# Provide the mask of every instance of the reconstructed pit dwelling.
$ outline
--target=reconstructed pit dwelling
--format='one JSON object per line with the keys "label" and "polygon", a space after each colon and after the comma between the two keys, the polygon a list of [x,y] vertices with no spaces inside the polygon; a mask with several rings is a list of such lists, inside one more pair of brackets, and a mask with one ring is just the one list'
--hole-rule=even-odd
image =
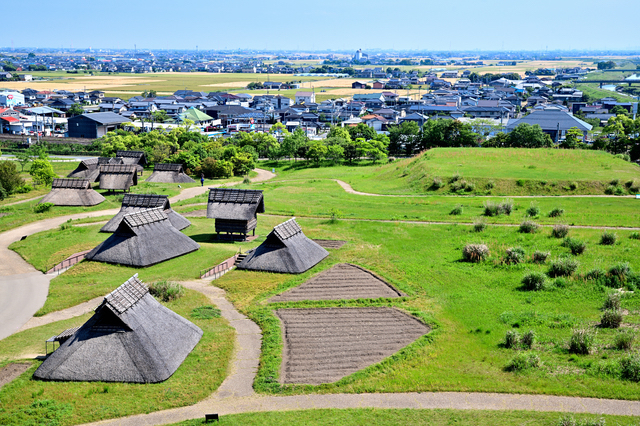
{"label": "reconstructed pit dwelling", "polygon": [[138,182],[136,169],[136,165],[119,164],[121,165],[101,165],[99,168],[100,172],[98,177],[99,181],[100,189],[104,189],[113,191],[116,190],[128,191],[131,186],[135,186]]}
{"label": "reconstructed pit dwelling", "polygon": [[153,173],[145,180],[146,182],[169,183],[193,183],[196,181],[187,175],[186,175],[181,164],[161,163],[163,164],[155,164]]}
{"label": "reconstructed pit dwelling", "polygon": [[[246,240],[248,234],[252,232],[255,236],[255,229],[257,225],[257,214],[265,212],[263,193],[261,190],[252,190],[217,188],[210,188],[207,207],[207,218],[215,219],[215,228],[218,239],[222,234],[225,238]],[[238,233],[237,237],[233,235]]]}
{"label": "reconstructed pit dwelling", "polygon": [[34,373],[34,378],[44,380],[67,381],[88,381],[154,383],[166,380],[175,372],[202,337],[203,333],[199,327],[160,304],[150,293],[146,285],[139,280],[136,274],[106,297],[90,319],[79,328],[66,330],[58,336],[61,346],[50,355]]}
{"label": "reconstructed pit dwelling", "polygon": [[115,232],[123,218],[127,214],[135,213],[152,208],[162,208],[172,225],[178,230],[182,230],[190,226],[191,222],[178,213],[171,209],[170,203],[167,195],[141,194],[125,194],[122,201],[121,210],[100,229],[100,232]]}
{"label": "reconstructed pit dwelling", "polygon": [[42,198],[38,204],[45,203],[52,203],[57,206],[92,206],[97,205],[105,201],[104,197],[91,188],[91,182],[86,179],[54,179],[52,183],[52,188],[50,192]]}

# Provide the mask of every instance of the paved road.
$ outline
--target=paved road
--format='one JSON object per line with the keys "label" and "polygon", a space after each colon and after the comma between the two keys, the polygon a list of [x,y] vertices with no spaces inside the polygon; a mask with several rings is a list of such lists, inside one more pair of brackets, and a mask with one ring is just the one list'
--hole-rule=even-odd
{"label": "paved road", "polygon": [[[0,234],[0,340],[16,332],[32,318],[34,313],[44,305],[48,292],[49,282],[55,275],[49,276],[38,271],[25,261],[16,253],[8,249],[9,245],[25,236],[57,227],[68,220],[109,215],[115,215],[120,209],[110,209],[63,216],[39,221],[10,230]],[[185,189],[178,195],[169,200],[173,202],[193,197],[208,191],[208,186]],[[263,169],[256,169],[258,176],[251,180],[255,182],[270,179],[276,175]]]}

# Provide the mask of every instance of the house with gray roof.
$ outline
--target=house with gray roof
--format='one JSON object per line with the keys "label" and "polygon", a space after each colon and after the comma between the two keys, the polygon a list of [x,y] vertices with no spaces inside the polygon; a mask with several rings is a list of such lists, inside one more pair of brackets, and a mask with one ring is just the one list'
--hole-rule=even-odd
{"label": "house with gray roof", "polygon": [[577,118],[565,110],[555,107],[548,107],[540,110],[535,110],[528,115],[522,118],[509,120],[506,128],[508,132],[512,131],[518,125],[524,123],[531,125],[539,125],[543,131],[551,136],[552,140],[557,141],[563,137],[567,130],[576,127],[583,132],[585,138],[588,132],[592,129],[591,125]]}

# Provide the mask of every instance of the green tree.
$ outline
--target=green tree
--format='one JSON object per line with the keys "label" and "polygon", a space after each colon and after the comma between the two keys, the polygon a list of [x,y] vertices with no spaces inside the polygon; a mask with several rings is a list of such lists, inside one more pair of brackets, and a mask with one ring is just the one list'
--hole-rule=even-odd
{"label": "green tree", "polygon": [[208,157],[203,160],[201,169],[203,174],[208,178],[227,178],[233,176],[233,164],[229,161],[222,160],[218,160]]}
{"label": "green tree", "polygon": [[305,132],[301,128],[297,128],[294,132],[288,135],[284,138],[282,142],[281,147],[283,154],[289,158],[289,159],[293,158],[295,159],[299,154],[301,149],[305,148],[308,142],[308,138]]}
{"label": "green tree", "polygon": [[346,128],[339,126],[331,126],[331,127],[327,135],[327,138],[339,138],[343,139],[348,142],[351,142],[352,138],[351,137],[350,131]]}
{"label": "green tree", "polygon": [[583,138],[583,132],[576,127],[571,127],[566,133],[565,140],[559,146],[566,149],[575,149],[582,140]]}
{"label": "green tree", "polygon": [[348,128],[348,132],[352,140],[360,138],[364,138],[366,140],[370,140],[376,137],[376,131],[372,128],[364,123],[360,123],[356,126]]}
{"label": "green tree", "polygon": [[526,123],[522,123],[517,126],[509,133],[508,144],[509,147],[538,148],[548,146],[548,141],[543,131],[539,125],[530,125]]}
{"label": "green tree", "polygon": [[394,155],[404,151],[407,155],[413,155],[418,150],[418,146],[420,129],[419,125],[413,121],[403,121],[400,125],[390,126],[388,129],[390,142],[389,149]]}
{"label": "green tree", "polygon": [[143,91],[141,95],[145,98],[153,98],[157,97],[157,91],[155,90],[150,90],[146,91],[147,90]]}
{"label": "green tree", "polygon": [[154,121],[159,123],[163,123],[169,120],[169,116],[165,110],[158,110],[153,112],[152,113],[152,117]]}
{"label": "green tree", "polygon": [[16,166],[13,161],[0,161],[0,186],[6,191],[7,195],[11,194],[18,188],[25,184],[24,179],[22,179],[18,171]]}
{"label": "green tree", "polygon": [[53,179],[57,177],[50,162],[46,160],[42,159],[35,159],[31,165],[29,173],[32,177],[35,183],[40,184],[47,185],[45,186],[51,185]]}
{"label": "green tree", "polygon": [[334,145],[328,145],[327,148],[327,152],[325,156],[332,164],[334,164],[340,161],[344,156],[344,148],[340,145],[336,144]]}
{"label": "green tree", "polygon": [[314,141],[309,144],[307,151],[307,158],[313,161],[318,164],[326,157],[328,150],[327,146],[323,142],[319,141]]}
{"label": "green tree", "polygon": [[81,105],[77,103],[75,103],[69,108],[68,112],[71,116],[75,116],[84,114],[85,112]]}
{"label": "green tree", "polygon": [[31,156],[31,152],[29,150],[25,150],[23,151],[18,151],[15,155],[18,161],[21,166],[21,172],[24,171],[25,166],[29,164],[32,160]]}

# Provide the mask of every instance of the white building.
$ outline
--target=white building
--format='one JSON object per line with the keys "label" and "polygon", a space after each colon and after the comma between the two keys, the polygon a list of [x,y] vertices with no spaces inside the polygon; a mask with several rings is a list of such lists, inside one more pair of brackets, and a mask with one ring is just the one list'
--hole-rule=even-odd
{"label": "white building", "polygon": [[24,95],[18,92],[12,91],[5,91],[0,93],[0,106],[5,107],[22,106],[25,104],[25,100]]}
{"label": "white building", "polygon": [[306,104],[315,103],[315,93],[313,92],[305,91],[301,91],[296,93],[295,98],[296,104],[302,104],[302,103]]}

